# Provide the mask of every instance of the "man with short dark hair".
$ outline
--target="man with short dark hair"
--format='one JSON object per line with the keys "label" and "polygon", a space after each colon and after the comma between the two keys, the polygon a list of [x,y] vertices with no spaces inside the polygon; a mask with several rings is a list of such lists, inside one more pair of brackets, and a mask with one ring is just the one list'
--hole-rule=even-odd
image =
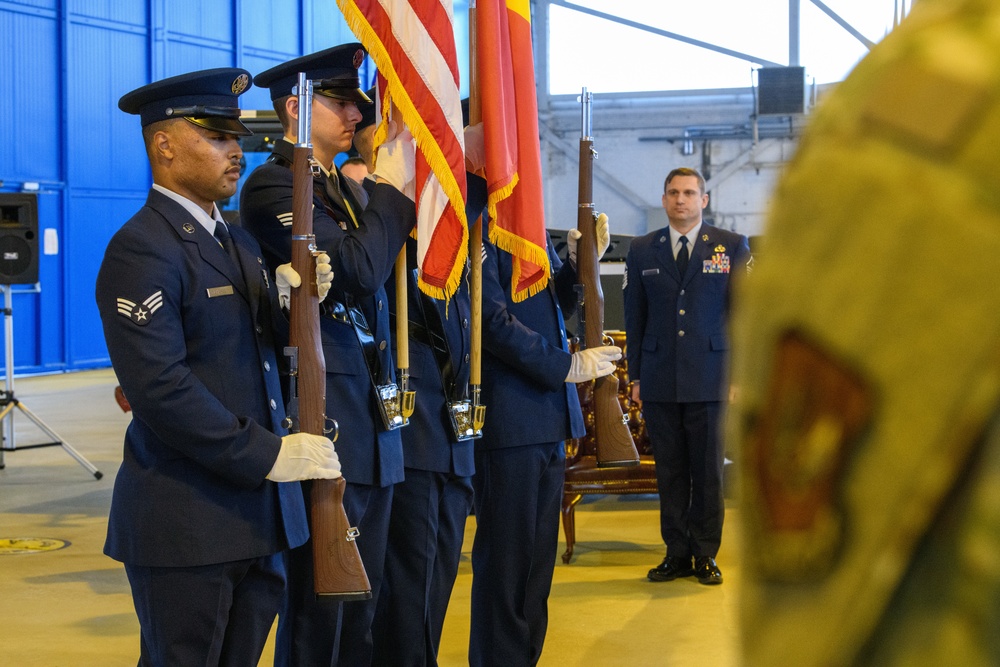
{"label": "man with short dark hair", "polygon": [[[242,154],[236,136],[251,134],[239,120],[238,96],[251,85],[248,71],[224,67],[179,76],[148,84],[121,97],[119,108],[140,116],[154,183],[144,206],[110,240],[97,278],[96,297],[111,360],[134,416],[125,437],[123,462],[115,480],[105,552],[125,565],[141,630],[140,665],[256,665],[284,595],[286,575],[280,554],[307,541],[308,531],[302,497],[297,480],[340,477],[340,465],[330,439],[310,434],[286,434],[273,329],[288,329],[280,314],[276,291],[301,282],[290,266],[278,267],[278,280],[272,282],[255,241],[242,229],[226,226],[215,203],[235,194]],[[328,286],[328,264],[325,278],[318,276],[321,295]]]}
{"label": "man with short dark hair", "polygon": [[661,534],[668,551],[662,563],[648,572],[650,581],[666,581],[694,575],[701,584],[722,584],[722,574],[715,561],[721,543],[724,508],[722,478],[724,457],[718,434],[722,402],[725,397],[723,382],[728,347],[727,316],[732,276],[745,272],[750,256],[747,237],[703,223],[702,214],[709,201],[704,178],[697,170],[682,167],[667,174],[662,201],[670,225],[632,240],[627,257],[624,294],[628,371],[633,384],[632,399],[640,402],[654,454],[660,503]]}

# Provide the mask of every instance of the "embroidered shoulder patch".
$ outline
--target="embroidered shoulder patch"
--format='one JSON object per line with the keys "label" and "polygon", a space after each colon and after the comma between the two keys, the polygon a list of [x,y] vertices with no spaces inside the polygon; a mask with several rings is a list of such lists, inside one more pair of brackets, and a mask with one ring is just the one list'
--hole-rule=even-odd
{"label": "embroidered shoulder patch", "polygon": [[141,326],[147,325],[151,318],[152,314],[162,306],[162,291],[158,290],[144,300],[139,304],[120,296],[117,300],[118,310],[119,314],[130,319],[135,323]]}

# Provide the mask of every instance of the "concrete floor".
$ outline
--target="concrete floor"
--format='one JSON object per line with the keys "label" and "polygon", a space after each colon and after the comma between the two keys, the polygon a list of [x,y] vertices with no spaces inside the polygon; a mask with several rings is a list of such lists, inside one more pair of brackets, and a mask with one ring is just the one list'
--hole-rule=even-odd
{"label": "concrete floor", "polygon": [[[114,403],[113,390],[117,382],[110,369],[61,375],[15,379],[15,397],[104,474],[99,481],[59,446],[21,449],[49,439],[17,409],[13,410],[15,451],[3,451],[5,467],[0,476],[0,664],[15,667],[116,667],[137,664],[139,631],[122,565],[101,554],[113,482],[121,457],[122,436],[130,418]],[[739,585],[737,510],[729,509],[720,561],[726,582],[720,587],[700,586],[694,579],[652,584],[645,579],[646,571],[662,559],[655,498],[644,496],[594,496],[577,506],[577,544],[573,562],[564,566],[559,557],[566,545],[560,543],[550,604],[550,624],[541,666],[606,666],[735,667],[740,665],[737,636]],[[445,627],[439,663],[444,667],[466,664],[471,576],[470,552],[475,525],[470,517],[460,571]],[[2,548],[15,538],[45,538],[68,542],[62,549],[14,555]],[[270,665],[273,650],[269,642],[260,665]]]}

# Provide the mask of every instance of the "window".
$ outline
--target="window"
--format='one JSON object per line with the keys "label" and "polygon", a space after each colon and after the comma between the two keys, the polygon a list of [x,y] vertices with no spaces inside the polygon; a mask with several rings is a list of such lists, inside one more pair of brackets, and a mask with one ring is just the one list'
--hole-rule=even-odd
{"label": "window", "polygon": [[[907,11],[913,0],[801,0],[797,3],[786,0],[623,0],[551,0],[549,10],[548,57],[549,94],[575,94],[584,86],[596,92],[668,91],[750,87],[753,83],[753,70],[762,66],[798,64],[805,67],[808,79],[823,84],[842,80]],[[789,27],[793,6],[798,5],[799,39],[795,40]]]}

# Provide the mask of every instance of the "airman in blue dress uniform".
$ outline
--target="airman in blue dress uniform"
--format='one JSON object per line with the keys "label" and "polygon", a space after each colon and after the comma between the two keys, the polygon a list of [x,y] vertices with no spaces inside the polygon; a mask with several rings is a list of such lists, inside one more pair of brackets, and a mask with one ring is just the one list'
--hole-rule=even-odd
{"label": "airman in blue dress uniform", "polygon": [[240,207],[243,224],[259,240],[266,259],[273,264],[287,262],[291,255],[292,151],[297,135],[298,99],[291,93],[300,71],[315,83],[310,139],[319,170],[313,182],[314,228],[317,245],[330,255],[334,276],[332,289],[320,321],[327,376],[327,414],[340,425],[338,444],[347,486],[343,503],[350,523],[361,531],[357,543],[372,589],[372,600],[336,604],[315,600],[312,587],[312,557],[309,545],[290,553],[290,597],[279,623],[276,651],[277,665],[371,664],[372,644],[371,624],[381,582],[394,484],[403,479],[403,455],[398,423],[383,420],[379,388],[395,385],[388,303],[384,287],[397,257],[417,219],[413,200],[401,192],[413,177],[413,146],[408,132],[402,132],[383,149],[397,148],[391,155],[380,156],[376,183],[365,207],[362,186],[340,174],[332,159],[349,149],[360,114],[358,107],[372,102],[359,87],[358,69],[366,54],[360,44],[351,42],[283,63],[255,76],[254,83],[268,88],[286,135],[276,142],[270,159],[251,173],[242,190]]}
{"label": "airman in blue dress uniform", "polygon": [[751,256],[747,237],[703,222],[701,213],[708,203],[704,179],[698,171],[682,167],[671,171],[665,180],[662,200],[670,225],[632,240],[627,256],[624,298],[628,369],[633,386],[633,400],[640,402],[653,450],[659,491],[661,535],[668,551],[662,563],[648,572],[650,581],[665,581],[695,575],[701,584],[722,584],[722,573],[715,561],[721,543],[724,514],[723,471],[724,453],[718,434],[723,402],[728,396],[724,381],[728,350],[728,311],[732,278],[745,272]]}
{"label": "airman in blue dress uniform", "polygon": [[483,369],[482,396],[487,409],[483,437],[476,441],[474,488],[477,527],[472,551],[473,582],[469,657],[470,665],[534,665],[540,659],[547,628],[547,604],[557,552],[560,511],[565,473],[565,439],[583,437],[585,430],[576,384],[612,373],[622,350],[610,345],[569,353],[563,313],[572,314],[576,307],[576,270],[571,261],[561,262],[548,241],[547,250],[552,274],[547,288],[518,302],[512,296],[513,256],[483,239]]}
{"label": "airman in blue dress uniform", "polygon": [[154,183],[145,205],[111,238],[97,278],[96,298],[112,363],[134,416],[126,432],[123,462],[115,481],[105,553],[125,564],[141,629],[141,665],[256,665],[286,589],[281,553],[304,543],[309,535],[298,479],[339,477],[339,464],[330,440],[306,434],[286,435],[276,352],[276,331],[288,330],[277,306],[276,286],[252,236],[235,226],[227,230],[215,202],[235,194],[241,151],[235,137],[249,133],[239,120],[238,96],[252,84],[245,69],[223,68],[182,75],[149,84],[120,98],[120,109],[140,116]]}
{"label": "airman in blue dress uniform", "polygon": [[[476,432],[471,425],[471,405],[469,401],[471,304],[467,273],[455,294],[447,301],[428,297],[417,285],[417,242],[412,238],[407,241],[409,340],[409,387],[416,392],[415,409],[402,433],[406,478],[395,488],[383,590],[378,604],[375,664],[398,665],[435,665],[444,621],[459,565],[466,524],[473,504],[474,440]],[[486,185],[483,179],[467,172],[467,214],[472,221],[486,205]],[[394,274],[386,287],[394,310],[397,297]],[[394,636],[410,637],[408,642],[393,641]]]}

